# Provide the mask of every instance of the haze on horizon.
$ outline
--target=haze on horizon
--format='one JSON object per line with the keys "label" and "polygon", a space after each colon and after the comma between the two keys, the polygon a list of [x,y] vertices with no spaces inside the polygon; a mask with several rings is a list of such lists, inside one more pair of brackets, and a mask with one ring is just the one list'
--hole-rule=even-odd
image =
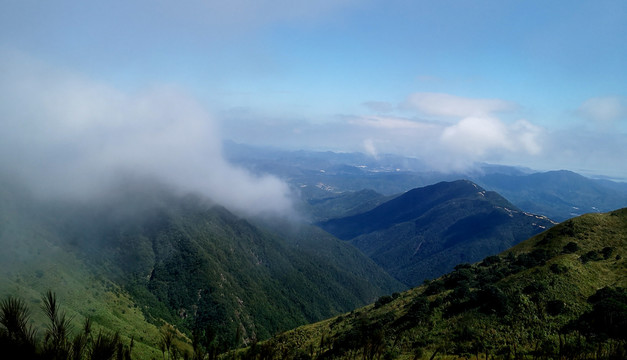
{"label": "haze on horizon", "polygon": [[26,0],[0,3],[0,170],[26,178],[45,192],[90,193],[115,172],[133,169],[193,191],[201,191],[220,202],[243,208],[283,211],[290,207],[289,190],[281,180],[271,176],[257,177],[226,162],[219,147],[223,140],[278,148],[366,152],[375,157],[386,152],[419,158],[440,171],[461,171],[479,162],[524,166],[539,170],[565,169],[627,180],[627,70],[627,3],[623,1],[502,2],[338,0],[308,1],[261,0],[211,1],[112,1],[100,4],[64,0],[53,2]]}

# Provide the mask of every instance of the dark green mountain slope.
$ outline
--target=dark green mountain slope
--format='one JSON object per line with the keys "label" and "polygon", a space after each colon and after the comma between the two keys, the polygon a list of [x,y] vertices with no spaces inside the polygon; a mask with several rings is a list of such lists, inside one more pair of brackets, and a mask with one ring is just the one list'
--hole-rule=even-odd
{"label": "dark green mountain slope", "polygon": [[627,208],[609,213],[585,215],[565,222],[527,240],[499,255],[488,257],[476,264],[463,264],[440,278],[401,294],[381,297],[374,304],[325,321],[301,327],[277,336],[266,342],[235,354],[243,359],[261,355],[265,359],[315,358],[320,359],[432,359],[436,358],[457,359],[543,359],[624,359],[627,354],[627,278]]}
{"label": "dark green mountain slope", "polygon": [[378,193],[373,190],[364,189],[359,191],[349,191],[338,193],[326,193],[325,196],[308,199],[302,207],[302,212],[309,215],[314,222],[326,221],[332,218],[350,216],[368,211],[390,200],[394,196],[385,196]]}
{"label": "dark green mountain slope", "polygon": [[492,174],[477,178],[477,182],[483,186],[501,194],[522,209],[529,212],[546,215],[558,221],[563,221],[569,218],[590,212],[604,212],[627,206],[627,187],[620,183],[616,183],[604,180],[594,180],[569,171],[562,170],[518,176],[499,174]]}
{"label": "dark green mountain slope", "polygon": [[[20,219],[29,218],[25,232],[40,228],[41,237],[27,246],[30,252],[46,252],[48,242],[65,254],[70,254],[81,267],[67,269],[107,280],[126,292],[151,323],[160,325],[162,319],[177,326],[190,335],[193,329],[200,329],[216,336],[212,341],[223,348],[256,339],[263,339],[274,333],[349,310],[369,302],[381,295],[401,289],[401,285],[355,248],[318,230],[302,225],[289,234],[278,235],[272,228],[256,225],[196,196],[179,196],[163,187],[142,184],[112,193],[104,200],[94,203],[39,203],[19,215]],[[33,291],[41,291],[62,285],[52,283],[32,284]],[[2,206],[10,216],[16,217],[7,200]],[[25,259],[24,272],[38,267]],[[91,284],[78,282],[75,286],[88,288]],[[14,238],[8,235],[6,242]]]}
{"label": "dark green mountain slope", "polygon": [[461,180],[453,182],[445,182],[409,191],[365,213],[320,223],[321,227],[333,234],[352,243],[399,280],[410,286],[418,285],[425,279],[440,276],[461,262],[475,262],[488,255],[497,253],[553,225],[547,218],[522,212],[498,194],[486,191],[470,181]]}

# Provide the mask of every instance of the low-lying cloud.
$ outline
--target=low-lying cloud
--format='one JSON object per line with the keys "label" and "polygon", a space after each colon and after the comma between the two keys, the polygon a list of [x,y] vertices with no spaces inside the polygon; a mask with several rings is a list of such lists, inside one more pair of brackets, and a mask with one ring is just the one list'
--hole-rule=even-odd
{"label": "low-lying cloud", "polygon": [[468,98],[442,93],[412,93],[402,105],[406,108],[418,110],[420,112],[429,115],[456,117],[471,117],[488,116],[498,112],[510,111],[516,108],[516,104],[499,99],[478,99]]}
{"label": "low-lying cloud", "polygon": [[215,122],[202,106],[182,90],[171,86],[159,86],[131,93],[46,65],[21,54],[3,52],[0,62],[0,116],[2,123],[0,134],[0,170],[24,180],[36,193],[51,196],[66,196],[83,197],[98,194],[114,181],[119,174],[133,173],[153,178],[187,192],[198,192],[231,209],[251,213],[288,211],[291,207],[289,188],[283,181],[271,176],[255,176],[226,162],[221,153],[221,139]]}
{"label": "low-lying cloud", "polygon": [[[374,101],[363,103],[368,113],[359,115],[343,115],[333,120],[321,123],[297,121],[283,122],[276,126],[276,122],[250,121],[244,130],[228,127],[230,137],[237,141],[259,145],[278,144],[287,145],[292,148],[303,147],[320,150],[353,151],[365,152],[375,157],[387,153],[399,154],[418,158],[434,169],[441,171],[463,171],[473,168],[477,162],[505,162],[509,159],[518,159],[522,157],[533,157],[542,154],[545,130],[525,119],[506,121],[500,115],[504,113],[514,114],[519,106],[513,102],[497,99],[474,99],[439,93],[415,93],[395,106],[389,103]],[[247,122],[238,120],[239,125]]]}
{"label": "low-lying cloud", "polygon": [[578,109],[578,114],[585,119],[593,121],[600,125],[610,125],[615,122],[621,120],[627,120],[627,105],[624,98],[613,96],[607,97],[597,97],[586,100]]}

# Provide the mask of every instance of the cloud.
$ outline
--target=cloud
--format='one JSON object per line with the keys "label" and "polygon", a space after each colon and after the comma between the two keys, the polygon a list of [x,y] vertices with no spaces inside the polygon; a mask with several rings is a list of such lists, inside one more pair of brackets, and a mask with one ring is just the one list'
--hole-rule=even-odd
{"label": "cloud", "polygon": [[533,155],[540,154],[541,148],[538,139],[541,129],[525,120],[520,120],[511,125],[508,125],[496,118],[488,117],[469,117],[461,120],[456,124],[447,127],[442,131],[441,140],[448,150],[460,156],[470,159],[478,160],[489,152],[507,151],[512,152],[524,152]]}
{"label": "cloud", "polygon": [[587,100],[578,108],[577,113],[582,117],[600,124],[609,124],[619,120],[623,120],[627,119],[627,105],[625,104],[625,100],[619,97],[595,97]]}
{"label": "cloud", "polygon": [[[497,116],[498,111],[512,110],[518,107],[513,103],[497,99],[468,99],[446,94],[423,94],[424,96],[413,95],[423,101],[434,99],[436,104],[422,103],[419,108],[440,116],[448,115],[444,122],[439,119],[425,120],[421,118],[426,111],[419,111],[420,117],[408,117],[395,114],[379,115],[376,109],[371,109],[374,115],[344,115],[324,122],[306,121],[262,121],[252,113],[246,116],[254,120],[230,119],[228,126],[230,137],[236,141],[261,145],[289,144],[292,149],[303,148],[318,150],[347,151],[360,151],[375,157],[388,153],[399,154],[418,158],[433,169],[444,171],[462,171],[474,167],[477,162],[491,162],[506,163],[511,159],[526,159],[528,164],[539,158],[545,148],[546,130],[527,120],[505,121]],[[233,124],[239,124],[240,129],[236,129]]]}
{"label": "cloud", "polygon": [[369,116],[371,117],[357,117],[348,120],[348,123],[360,126],[390,130],[410,130],[408,129],[418,130],[422,129],[425,130],[434,126],[427,123],[396,117]]}
{"label": "cloud", "polygon": [[373,139],[368,138],[370,139],[365,139],[363,143],[365,152],[374,158],[378,158],[378,153],[375,145]]}
{"label": "cloud", "polygon": [[221,154],[221,139],[216,123],[201,105],[182,90],[171,86],[160,86],[130,94],[72,73],[53,68],[21,54],[4,52],[0,64],[0,77],[6,80],[0,84],[0,116],[3,120],[3,130],[0,134],[0,170],[18,176],[31,185],[37,193],[58,196],[93,196],[115,180],[119,173],[138,173],[175,186],[184,191],[200,192],[231,209],[256,213],[264,211],[284,212],[291,208],[288,186],[275,177],[267,176],[257,177],[226,162]]}
{"label": "cloud", "polygon": [[468,156],[475,157],[484,155],[486,151],[496,149],[510,149],[510,144],[507,140],[507,129],[504,124],[497,119],[487,117],[483,118],[475,117],[463,118],[457,124],[446,127],[441,136],[442,143],[455,152]]}
{"label": "cloud", "polygon": [[404,108],[413,109],[428,115],[451,117],[473,117],[490,115],[497,112],[510,111],[516,108],[515,104],[510,102],[498,99],[476,99],[461,97],[443,93],[415,93],[410,95],[402,105]]}

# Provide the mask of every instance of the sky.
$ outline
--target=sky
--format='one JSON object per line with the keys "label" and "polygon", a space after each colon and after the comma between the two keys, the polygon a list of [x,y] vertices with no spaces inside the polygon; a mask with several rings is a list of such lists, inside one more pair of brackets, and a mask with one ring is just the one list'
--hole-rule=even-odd
{"label": "sky", "polygon": [[523,166],[539,170],[566,170],[627,180],[627,1],[469,1],[287,0],[78,1],[0,0],[0,166],[37,184],[42,191],[88,191],[114,172],[135,169],[242,204],[255,194],[267,193],[254,200],[262,209],[270,197],[287,199],[275,206],[288,207],[286,185],[271,176],[258,178],[224,161],[220,145],[223,140],[280,148],[364,152],[376,157],[387,152],[420,158],[435,170],[466,170],[478,162]]}

